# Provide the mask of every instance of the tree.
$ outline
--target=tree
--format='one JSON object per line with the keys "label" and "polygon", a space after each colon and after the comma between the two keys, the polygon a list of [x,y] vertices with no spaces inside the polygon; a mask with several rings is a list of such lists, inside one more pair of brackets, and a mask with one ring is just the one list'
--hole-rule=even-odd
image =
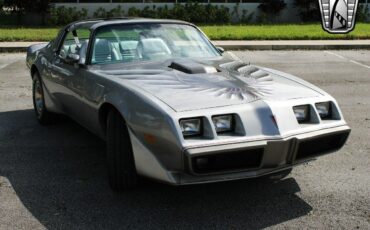
{"label": "tree", "polygon": [[274,23],[279,15],[280,15],[281,11],[286,7],[286,2],[285,4],[284,0],[263,0],[261,4],[258,7],[259,11],[258,21],[265,23],[265,22]]}
{"label": "tree", "polygon": [[4,5],[4,0],[0,0],[0,16],[4,11],[4,7],[3,9]]}
{"label": "tree", "polygon": [[358,7],[356,17],[356,21],[359,22],[370,22],[370,9],[369,5],[365,4],[359,4]]}
{"label": "tree", "polygon": [[39,13],[42,17],[44,22],[48,12],[50,3],[50,0],[4,0],[4,7],[8,8],[11,12],[18,15],[18,21],[20,21],[21,17],[26,14],[29,13]]}
{"label": "tree", "polygon": [[49,8],[50,0],[4,0],[4,6],[8,8],[14,12],[23,14],[27,12],[35,12],[44,14],[47,13],[47,12]]}
{"label": "tree", "polygon": [[296,7],[300,17],[303,22],[317,22],[321,20],[320,11],[318,0],[295,0],[294,2],[294,6]]}

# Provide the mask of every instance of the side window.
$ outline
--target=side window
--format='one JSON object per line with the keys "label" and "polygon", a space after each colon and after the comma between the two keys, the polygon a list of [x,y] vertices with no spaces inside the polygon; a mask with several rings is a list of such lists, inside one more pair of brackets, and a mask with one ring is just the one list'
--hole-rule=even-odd
{"label": "side window", "polygon": [[129,29],[122,29],[118,30],[107,27],[108,28],[104,28],[98,29],[96,33],[92,51],[91,64],[107,64],[121,62],[129,62],[134,60],[138,60],[137,47],[138,46],[139,32],[131,28]]}
{"label": "side window", "polygon": [[[87,47],[89,39],[90,33],[89,29],[84,29],[80,28],[82,29],[77,29],[74,31],[69,31],[66,36],[60,48],[59,55],[61,58],[65,59],[71,54],[76,54],[80,56],[80,59],[85,60]],[[76,37],[73,35],[77,35]]]}

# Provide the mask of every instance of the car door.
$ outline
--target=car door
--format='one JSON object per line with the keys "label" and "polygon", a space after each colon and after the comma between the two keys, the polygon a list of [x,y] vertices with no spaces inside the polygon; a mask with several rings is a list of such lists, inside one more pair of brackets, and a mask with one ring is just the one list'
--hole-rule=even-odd
{"label": "car door", "polygon": [[[51,77],[53,82],[50,93],[60,104],[64,112],[76,120],[81,120],[81,109],[83,105],[83,96],[85,83],[86,69],[81,64],[78,59],[74,60],[70,57],[78,58],[80,55],[81,47],[88,42],[89,32],[79,30],[68,32],[59,49],[54,56],[51,65]],[[82,35],[82,38],[76,38],[73,33]],[[72,56],[77,55],[79,56]]]}

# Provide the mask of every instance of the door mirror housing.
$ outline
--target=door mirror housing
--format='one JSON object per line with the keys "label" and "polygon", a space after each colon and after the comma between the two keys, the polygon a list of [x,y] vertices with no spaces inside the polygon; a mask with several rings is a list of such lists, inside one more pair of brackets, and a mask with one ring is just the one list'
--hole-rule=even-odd
{"label": "door mirror housing", "polygon": [[65,51],[63,50],[62,49],[59,55],[59,57],[61,60],[62,61],[69,64],[78,63],[80,59],[80,56],[78,54],[74,54],[72,53],[67,55]]}
{"label": "door mirror housing", "polygon": [[68,54],[65,60],[67,63],[78,63],[80,59],[80,56],[77,54]]}

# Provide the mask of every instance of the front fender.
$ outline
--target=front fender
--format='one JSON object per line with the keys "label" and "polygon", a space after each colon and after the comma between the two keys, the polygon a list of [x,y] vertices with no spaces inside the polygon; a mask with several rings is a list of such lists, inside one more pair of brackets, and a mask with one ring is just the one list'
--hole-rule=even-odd
{"label": "front fender", "polygon": [[[174,171],[179,171],[183,170],[183,162],[181,148],[181,144],[179,140],[177,129],[171,118],[171,109],[167,108],[163,103],[152,96],[143,92],[126,82],[128,84],[115,84],[112,89],[108,88],[104,91],[108,93],[104,97],[104,103],[109,103],[117,109],[123,117],[130,131],[131,140],[132,144],[138,146],[133,146],[135,159],[139,160],[143,153],[139,152],[143,149],[146,149],[146,154],[149,151],[152,157],[156,158],[161,165],[167,170]],[[138,161],[136,164],[138,169],[142,168],[145,163]],[[134,137],[136,141],[132,141]]]}
{"label": "front fender", "polygon": [[47,43],[41,43],[39,44],[32,45],[27,48],[26,62],[26,66],[27,64],[28,68],[31,68],[33,64],[34,65],[38,56],[39,51],[44,48],[49,44]]}

